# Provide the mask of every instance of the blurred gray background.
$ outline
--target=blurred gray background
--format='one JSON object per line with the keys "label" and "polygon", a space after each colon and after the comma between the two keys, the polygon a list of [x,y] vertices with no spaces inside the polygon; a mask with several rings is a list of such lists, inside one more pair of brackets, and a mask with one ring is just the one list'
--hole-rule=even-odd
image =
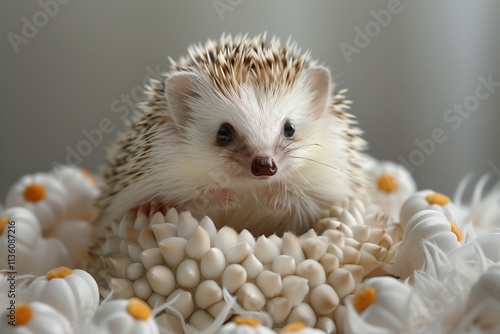
{"label": "blurred gray background", "polygon": [[[500,157],[498,146],[500,141],[500,87],[479,88],[480,95],[491,94],[481,100],[474,97],[481,77],[500,83],[500,1],[419,0],[383,1],[271,1],[239,0],[175,1],[92,0],[80,1],[56,0],[18,1],[8,0],[0,2],[1,68],[0,112],[0,200],[4,200],[8,187],[24,174],[49,170],[53,163],[77,163],[95,172],[104,161],[106,148],[124,126],[123,120],[132,105],[140,100],[143,81],[159,69],[166,70],[169,66],[167,55],[175,59],[185,54],[188,44],[220,36],[222,32],[258,34],[264,31],[285,39],[291,36],[305,49],[310,49],[314,58],[328,66],[340,87],[349,89],[348,97],[354,101],[352,112],[356,115],[370,145],[369,153],[380,159],[408,161],[419,186],[452,194],[460,179],[469,172],[490,173],[499,181]],[[464,116],[448,109],[465,102],[474,110]],[[431,144],[433,130],[442,128],[438,143]],[[427,145],[422,150],[415,141]]]}

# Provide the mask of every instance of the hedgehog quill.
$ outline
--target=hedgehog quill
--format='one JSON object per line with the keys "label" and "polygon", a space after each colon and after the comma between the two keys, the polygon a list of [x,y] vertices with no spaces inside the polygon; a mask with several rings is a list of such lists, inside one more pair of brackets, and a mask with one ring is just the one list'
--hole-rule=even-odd
{"label": "hedgehog quill", "polygon": [[155,200],[180,210],[188,210],[199,219],[206,215],[212,218],[218,228],[228,225],[238,230],[247,229],[255,235],[282,234],[287,231],[300,234],[308,230],[320,217],[322,211],[337,202],[360,196],[364,188],[364,175],[361,167],[359,151],[366,145],[352,115],[345,112],[350,102],[344,99],[344,91],[337,91],[331,81],[330,71],[313,60],[308,52],[302,53],[295,43],[288,41],[283,47],[276,37],[267,42],[265,35],[255,37],[223,35],[220,40],[189,46],[187,56],[172,64],[170,72],[164,73],[161,80],[151,80],[146,89],[147,100],[140,104],[140,110],[128,129],[118,140],[111,152],[104,174],[104,186],[98,204],[100,211],[98,226],[105,226],[115,219],[119,219],[132,208]]}

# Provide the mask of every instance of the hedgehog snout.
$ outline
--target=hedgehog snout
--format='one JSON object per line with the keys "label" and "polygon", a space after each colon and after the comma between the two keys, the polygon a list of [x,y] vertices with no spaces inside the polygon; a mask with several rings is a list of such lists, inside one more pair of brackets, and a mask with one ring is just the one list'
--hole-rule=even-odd
{"label": "hedgehog snout", "polygon": [[275,175],[278,169],[278,168],[273,158],[269,157],[256,157],[253,161],[251,167],[252,174],[255,176],[271,176]]}

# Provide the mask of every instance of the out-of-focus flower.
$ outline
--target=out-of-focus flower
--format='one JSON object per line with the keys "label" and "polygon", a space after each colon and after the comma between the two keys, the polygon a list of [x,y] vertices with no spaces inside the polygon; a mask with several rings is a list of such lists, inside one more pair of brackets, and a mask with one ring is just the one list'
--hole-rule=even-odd
{"label": "out-of-focus flower", "polygon": [[7,195],[6,204],[6,208],[21,206],[33,212],[40,223],[42,234],[55,227],[61,220],[65,216],[68,204],[68,192],[62,183],[54,175],[46,173],[38,173],[36,174],[23,176],[19,181],[12,186]]}
{"label": "out-of-focus flower", "polygon": [[410,173],[401,165],[388,161],[373,162],[367,170],[368,178],[368,188],[370,192],[372,200],[375,204],[379,205],[383,212],[396,221],[399,217],[399,213],[403,204],[416,190],[416,185]]}

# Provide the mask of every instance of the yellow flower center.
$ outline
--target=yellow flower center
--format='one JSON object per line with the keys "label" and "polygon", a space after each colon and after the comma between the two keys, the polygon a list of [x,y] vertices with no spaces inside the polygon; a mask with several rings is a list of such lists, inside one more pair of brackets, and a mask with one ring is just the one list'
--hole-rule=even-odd
{"label": "yellow flower center", "polygon": [[258,320],[251,318],[242,317],[238,316],[232,321],[234,322],[238,325],[246,325],[254,327],[256,327],[260,325],[260,323]]}
{"label": "yellow flower center", "polygon": [[289,332],[297,332],[305,329],[306,327],[305,323],[297,322],[295,323],[293,323],[289,324],[281,329],[280,332],[280,333]]}
{"label": "yellow flower center", "polygon": [[0,235],[2,234],[5,227],[8,223],[9,220],[7,216],[2,216],[0,219]]}
{"label": "yellow flower center", "polygon": [[46,275],[47,279],[50,280],[56,278],[64,278],[69,275],[72,274],[72,270],[66,267],[60,267],[50,270]]}
{"label": "yellow flower center", "polygon": [[24,199],[27,201],[33,202],[37,202],[44,199],[46,196],[46,190],[44,186],[38,183],[32,183],[26,187],[23,193]]}
{"label": "yellow flower center", "polygon": [[450,201],[449,197],[445,195],[438,193],[432,193],[426,196],[426,198],[427,202],[432,205],[433,204],[437,204],[441,206],[447,205]]}
{"label": "yellow flower center", "polygon": [[398,183],[395,177],[389,174],[385,173],[378,178],[377,183],[378,188],[383,191],[389,193],[394,192],[398,187]]}
{"label": "yellow flower center", "polygon": [[97,186],[97,180],[95,176],[88,170],[86,168],[80,167],[80,170],[85,177],[89,180],[90,180],[93,185]]}
{"label": "yellow flower center", "polygon": [[138,298],[134,297],[129,299],[129,303],[127,308],[127,312],[134,318],[138,320],[146,320],[150,318],[151,314],[151,309],[149,305],[142,300]]}
{"label": "yellow flower center", "polygon": [[28,323],[33,317],[33,311],[31,307],[27,304],[20,304],[16,307],[15,312],[15,324],[16,326],[20,326]]}
{"label": "yellow flower center", "polygon": [[363,290],[359,290],[355,295],[353,299],[353,305],[357,312],[360,313],[364,311],[366,309],[372,304],[376,301],[377,293],[377,291],[372,287],[368,286]]}
{"label": "yellow flower center", "polygon": [[451,226],[451,230],[456,236],[458,241],[461,242],[463,238],[462,232],[461,231],[456,224],[456,223],[451,220],[449,222]]}

